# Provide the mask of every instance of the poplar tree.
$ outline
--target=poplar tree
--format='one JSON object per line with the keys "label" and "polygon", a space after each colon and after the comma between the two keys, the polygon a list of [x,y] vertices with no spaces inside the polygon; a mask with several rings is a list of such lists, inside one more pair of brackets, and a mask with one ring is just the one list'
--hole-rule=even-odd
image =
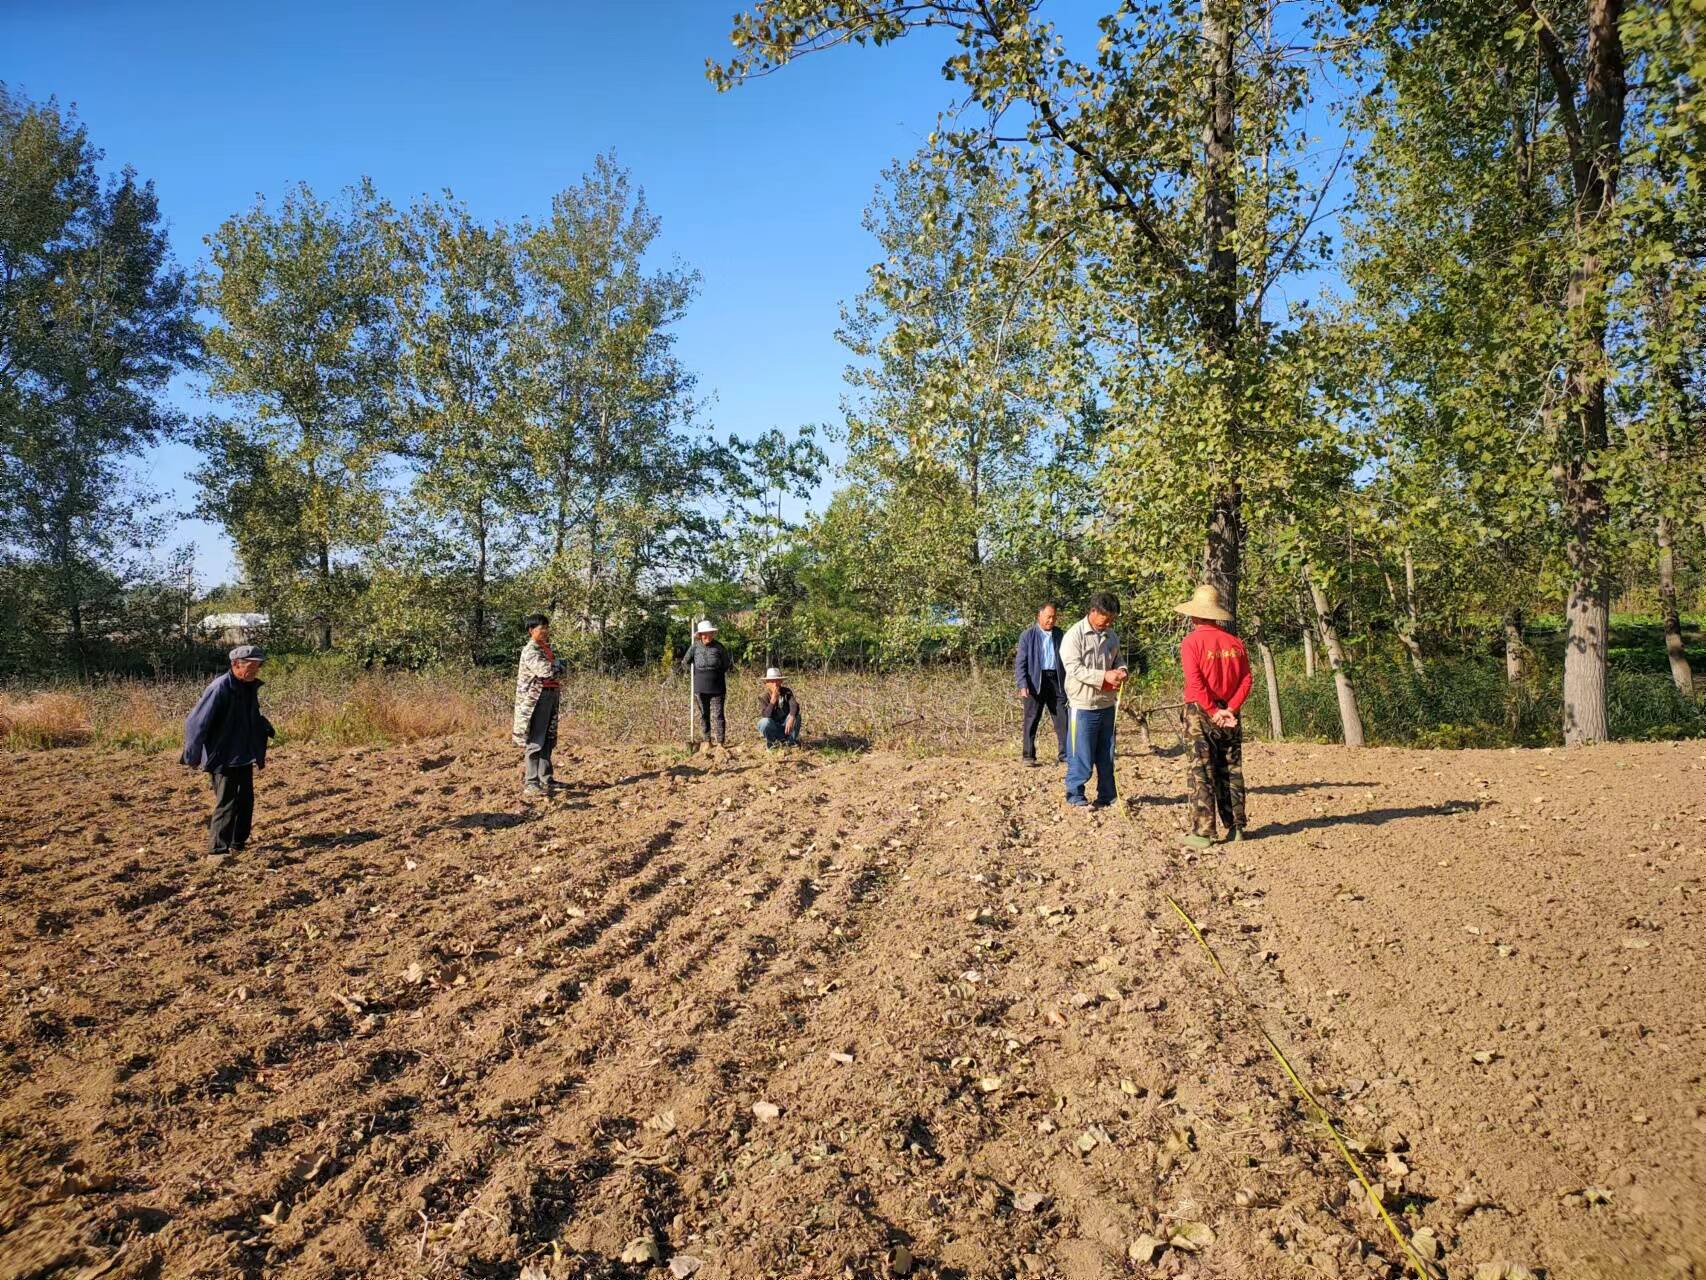
{"label": "poplar tree", "polygon": [[839,44],[883,45],[929,28],[955,37],[941,68],[966,99],[931,139],[940,151],[976,165],[999,157],[1019,168],[1027,189],[1030,235],[1089,264],[1099,319],[1085,319],[1085,336],[1113,352],[1111,485],[1124,488],[1117,512],[1132,525],[1124,545],[1174,543],[1180,526],[1200,531],[1200,570],[1236,611],[1248,467],[1276,446],[1262,429],[1263,372],[1274,329],[1268,314],[1275,282],[1310,265],[1322,250],[1318,234],[1325,190],[1338,165],[1312,166],[1299,122],[1308,90],[1307,64],[1330,33],[1305,19],[1289,31],[1275,28],[1276,6],[1245,0],[1124,0],[1100,19],[1094,56],[1076,57],[1035,0],[758,0],[734,19],[732,60],[707,66],[719,89]]}
{"label": "poplar tree", "polygon": [[303,185],[288,191],[275,210],[261,200],[207,237],[212,264],[202,279],[202,304],[214,314],[206,336],[210,392],[226,411],[203,422],[198,435],[206,459],[196,473],[202,513],[225,524],[246,571],[281,603],[314,619],[318,648],[332,647],[334,620],[356,583],[344,560],[376,545],[385,521],[383,461],[400,444],[392,412],[396,399],[397,358],[395,313],[397,246],[394,214],[365,180],[332,205]]}
{"label": "poplar tree", "polygon": [[505,225],[481,226],[448,194],[442,201],[421,201],[403,222],[398,305],[400,424],[413,471],[412,494],[430,518],[449,521],[455,530],[448,561],[435,564],[437,572],[450,571],[465,582],[467,652],[476,659],[483,654],[489,634],[490,583],[499,542],[527,505],[524,380],[519,358],[525,297],[516,238]]}
{"label": "poplar tree", "polygon": [[92,602],[118,598],[121,560],[152,537],[145,501],[125,469],[128,461],[181,426],[181,415],[162,398],[169,378],[197,355],[191,292],[182,271],[173,265],[153,186],[127,169],[103,182],[96,168],[103,157],[75,116],[52,103],[32,104],[0,84],[0,554],[38,585],[20,583],[16,599],[40,599],[50,617],[25,609],[19,623],[34,629],[63,627],[69,657],[81,667],[87,662]]}

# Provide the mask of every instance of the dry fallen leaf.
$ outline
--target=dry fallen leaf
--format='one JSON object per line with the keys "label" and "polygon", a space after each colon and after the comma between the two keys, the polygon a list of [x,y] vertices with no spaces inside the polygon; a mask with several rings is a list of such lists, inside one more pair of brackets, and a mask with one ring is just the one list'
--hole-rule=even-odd
{"label": "dry fallen leaf", "polygon": [[1181,1251],[1194,1253],[1213,1244],[1216,1238],[1214,1231],[1206,1224],[1198,1222],[1187,1222],[1179,1225],[1172,1234],[1168,1244]]}
{"label": "dry fallen leaf", "polygon": [[676,1254],[669,1260],[669,1269],[675,1280],[684,1280],[697,1272],[703,1265],[703,1260],[695,1256],[686,1254]]}
{"label": "dry fallen leaf", "polygon": [[1128,1246],[1127,1255],[1130,1260],[1141,1265],[1149,1265],[1165,1247],[1164,1243],[1147,1234],[1141,1234]]}
{"label": "dry fallen leaf", "polygon": [[985,1093],[992,1093],[1000,1089],[1003,1085],[1003,1077],[995,1076],[982,1077],[978,1082],[979,1089]]}
{"label": "dry fallen leaf", "polygon": [[1013,1207],[1020,1212],[1034,1212],[1047,1202],[1048,1197],[1039,1192],[1031,1191],[1015,1193],[1013,1197]]}
{"label": "dry fallen leaf", "polygon": [[853,1054],[842,1052],[832,1052],[828,1055],[832,1061],[842,1065],[851,1065],[855,1060]]}
{"label": "dry fallen leaf", "polygon": [[760,1101],[753,1104],[752,1109],[753,1114],[761,1120],[773,1120],[779,1118],[782,1110],[777,1105],[766,1101]]}
{"label": "dry fallen leaf", "polygon": [[644,1128],[665,1135],[673,1133],[676,1128],[676,1118],[673,1110],[667,1110],[656,1114],[644,1122]]}
{"label": "dry fallen leaf", "polygon": [[619,1261],[628,1264],[646,1264],[661,1261],[661,1249],[655,1237],[645,1236],[631,1239],[623,1250]]}

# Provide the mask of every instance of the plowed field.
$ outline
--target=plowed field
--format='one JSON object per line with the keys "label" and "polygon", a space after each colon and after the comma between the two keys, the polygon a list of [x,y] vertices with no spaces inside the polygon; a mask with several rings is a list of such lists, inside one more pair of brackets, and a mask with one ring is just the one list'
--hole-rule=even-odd
{"label": "plowed field", "polygon": [[[830,1277],[1399,1276],[1405,1258],[1261,1036],[1265,1027],[1335,1117],[1402,1230],[1447,1273],[1652,1278],[1706,1273],[1706,757],[1699,743],[1520,754],[1249,746],[1253,840],[1190,857],[1176,846],[1184,810],[1176,758],[1121,756],[1125,806],[1099,814],[1065,809],[1056,772],[1010,761],[743,750],[714,759],[643,750],[559,752],[557,800],[523,806],[515,751],[481,739],[382,749],[282,751],[260,780],[256,844],[218,863],[202,854],[207,785],[169,759],[65,751],[0,757],[0,1152],[0,1277]],[[1231,976],[1219,977],[1166,898],[1198,922]]]}

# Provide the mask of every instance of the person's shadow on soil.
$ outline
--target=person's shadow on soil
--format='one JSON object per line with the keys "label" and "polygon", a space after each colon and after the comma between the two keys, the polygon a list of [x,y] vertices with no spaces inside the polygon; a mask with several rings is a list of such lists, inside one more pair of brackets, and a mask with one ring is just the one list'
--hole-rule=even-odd
{"label": "person's shadow on soil", "polygon": [[587,784],[587,790],[603,790],[655,780],[667,776],[685,779],[697,778],[708,772],[707,768],[686,764],[677,764],[671,766],[633,774],[604,783],[595,783]]}
{"label": "person's shadow on soil", "polygon": [[294,849],[319,849],[357,846],[382,838],[382,833],[374,830],[362,830],[331,834],[309,834],[295,836]]}
{"label": "person's shadow on soil", "polygon": [[532,808],[518,812],[476,812],[464,814],[430,829],[429,834],[447,830],[500,830],[513,828],[532,820],[536,815]]}
{"label": "person's shadow on soil", "polygon": [[1380,785],[1372,781],[1341,782],[1321,781],[1306,781],[1248,788],[1247,794],[1276,795],[1292,795],[1308,790],[1342,789],[1355,788],[1370,788]]}
{"label": "person's shadow on soil", "polygon": [[1453,815],[1462,812],[1472,812],[1479,809],[1481,802],[1472,800],[1455,800],[1433,805],[1377,809],[1341,814],[1322,815],[1252,828],[1251,835],[1266,838],[1344,825],[1363,826],[1377,826],[1403,819]]}
{"label": "person's shadow on soil", "polygon": [[864,753],[871,749],[871,740],[867,737],[846,733],[842,733],[808,740],[802,744],[825,750]]}

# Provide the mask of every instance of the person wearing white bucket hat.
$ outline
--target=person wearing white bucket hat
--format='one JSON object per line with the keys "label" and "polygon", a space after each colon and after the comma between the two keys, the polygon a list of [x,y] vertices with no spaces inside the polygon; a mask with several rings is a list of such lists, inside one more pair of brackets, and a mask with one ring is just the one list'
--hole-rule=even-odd
{"label": "person wearing white bucket hat", "polygon": [[695,639],[680,663],[680,670],[692,672],[692,690],[694,695],[701,741],[724,745],[726,736],[724,705],[726,694],[726,674],[734,667],[730,654],[716,639],[718,629],[709,619],[699,621],[695,629]]}
{"label": "person wearing white bucket hat", "polygon": [[1226,840],[1242,841],[1247,824],[1246,791],[1242,768],[1242,731],[1238,713],[1252,688],[1252,672],[1244,642],[1220,624],[1233,621],[1213,585],[1198,586],[1190,599],[1174,608],[1191,620],[1191,629],[1180,645],[1180,660],[1184,675],[1185,736],[1189,751],[1191,830],[1184,843],[1191,848],[1207,848],[1215,841],[1217,815]]}
{"label": "person wearing white bucket hat", "polygon": [[783,681],[783,674],[779,668],[771,667],[765,673],[764,686],[759,699],[759,716],[757,727],[768,750],[780,744],[798,745],[800,733],[800,704],[795,694]]}

